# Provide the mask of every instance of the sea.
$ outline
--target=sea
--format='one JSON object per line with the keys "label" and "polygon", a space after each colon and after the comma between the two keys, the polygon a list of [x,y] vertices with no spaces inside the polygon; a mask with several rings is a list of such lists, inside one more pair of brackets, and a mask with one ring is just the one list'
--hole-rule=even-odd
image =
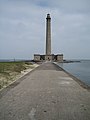
{"label": "sea", "polygon": [[57,63],[59,66],[65,70],[73,75],[79,79],[87,85],[90,86],[90,60],[80,60],[80,62],[76,62],[66,63]]}

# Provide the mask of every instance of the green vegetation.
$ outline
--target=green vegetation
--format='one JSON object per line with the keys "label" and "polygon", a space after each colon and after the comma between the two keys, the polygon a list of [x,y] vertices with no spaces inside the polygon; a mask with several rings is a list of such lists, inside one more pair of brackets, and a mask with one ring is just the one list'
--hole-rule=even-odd
{"label": "green vegetation", "polygon": [[0,89],[6,86],[13,81],[14,81],[16,76],[19,75],[20,75],[21,71],[25,70],[29,68],[32,68],[30,69],[34,68],[33,64],[29,62],[0,62]]}

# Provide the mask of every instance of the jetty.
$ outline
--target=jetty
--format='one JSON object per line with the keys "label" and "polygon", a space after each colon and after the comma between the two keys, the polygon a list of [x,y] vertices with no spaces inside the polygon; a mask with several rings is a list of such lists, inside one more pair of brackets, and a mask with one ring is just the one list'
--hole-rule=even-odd
{"label": "jetty", "polygon": [[53,63],[49,62],[45,62],[31,72],[21,78],[11,85],[4,89],[0,92],[0,120],[90,120],[90,91],[86,89],[81,86],[69,75],[59,67]]}

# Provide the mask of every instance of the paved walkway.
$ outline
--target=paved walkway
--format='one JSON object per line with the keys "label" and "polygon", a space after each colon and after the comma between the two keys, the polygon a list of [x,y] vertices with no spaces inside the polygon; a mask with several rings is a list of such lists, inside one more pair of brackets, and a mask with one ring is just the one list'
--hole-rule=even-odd
{"label": "paved walkway", "polygon": [[90,120],[90,92],[87,90],[83,88],[76,82],[67,74],[58,67],[55,65],[51,63],[44,63],[41,65],[32,72],[28,74],[16,82],[11,86],[0,93],[0,120]]}

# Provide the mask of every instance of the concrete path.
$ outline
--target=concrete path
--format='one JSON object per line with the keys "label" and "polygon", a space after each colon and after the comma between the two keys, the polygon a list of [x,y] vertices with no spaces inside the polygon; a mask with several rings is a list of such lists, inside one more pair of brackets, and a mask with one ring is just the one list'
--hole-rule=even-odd
{"label": "concrete path", "polygon": [[20,79],[8,88],[4,90],[0,93],[0,120],[90,120],[90,92],[87,90],[83,88],[76,82],[67,74],[58,67],[55,65],[51,63],[45,63],[41,65],[32,72]]}

